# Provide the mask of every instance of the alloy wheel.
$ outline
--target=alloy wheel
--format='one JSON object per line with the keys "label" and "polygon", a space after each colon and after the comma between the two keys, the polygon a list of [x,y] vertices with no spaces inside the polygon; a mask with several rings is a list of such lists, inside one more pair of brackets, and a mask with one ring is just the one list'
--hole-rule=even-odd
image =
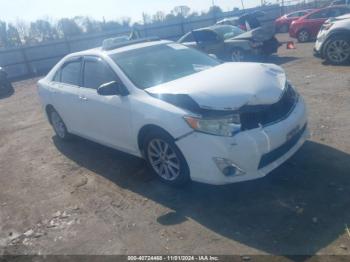
{"label": "alloy wheel", "polygon": [[61,138],[65,138],[66,134],[65,124],[64,123],[60,116],[59,116],[57,112],[53,111],[51,114],[51,119],[53,127],[57,135]]}
{"label": "alloy wheel", "polygon": [[303,30],[299,32],[298,36],[298,40],[301,42],[307,42],[309,39],[309,33],[307,31]]}
{"label": "alloy wheel", "polygon": [[151,165],[154,170],[159,176],[165,180],[170,181],[174,181],[180,174],[181,167],[180,166],[180,161],[175,151],[170,144],[165,141],[161,139],[154,139],[149,142],[147,152],[148,158]]}
{"label": "alloy wheel", "polygon": [[334,63],[339,64],[343,63],[349,59],[350,57],[350,44],[348,41],[344,40],[335,40],[330,43],[327,49],[327,55],[330,61]]}

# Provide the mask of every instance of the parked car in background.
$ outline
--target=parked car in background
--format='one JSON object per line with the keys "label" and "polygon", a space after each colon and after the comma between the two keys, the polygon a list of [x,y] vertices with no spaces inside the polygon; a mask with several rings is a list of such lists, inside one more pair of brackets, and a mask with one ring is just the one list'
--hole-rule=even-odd
{"label": "parked car in background", "polygon": [[276,31],[278,32],[285,33],[289,31],[290,24],[294,21],[307,14],[313,11],[313,9],[309,9],[305,10],[301,10],[286,14],[280,17],[275,20]]}
{"label": "parked car in background", "polygon": [[272,38],[270,32],[265,32],[261,29],[256,29],[249,32],[245,32],[238,27],[227,25],[217,25],[213,26],[194,30],[186,34],[178,40],[178,42],[190,47],[198,49],[209,54],[213,54],[225,61],[243,61],[249,59],[255,59],[262,55],[269,55],[272,53],[277,52],[278,46],[269,52],[265,52],[264,47],[264,42],[269,40]]}
{"label": "parked car in background", "polygon": [[325,21],[331,17],[335,17],[350,13],[350,8],[346,6],[332,6],[321,9],[316,10],[292,22],[289,31],[289,35],[294,38],[297,38],[299,42],[306,42],[315,39],[322,25]]}
{"label": "parked car in background", "polygon": [[163,40],[138,40],[125,42],[72,54],[65,57],[38,83],[38,92],[47,116],[59,139],[66,140],[72,133],[102,144],[145,159],[152,171],[163,181],[172,185],[180,185],[190,180],[219,185],[261,178],[290,158],[302,146],[308,135],[306,106],[303,99],[289,82],[283,69],[277,65],[257,63],[221,63],[206,54],[180,44]]}
{"label": "parked car in background", "polygon": [[[221,20],[220,20],[215,24],[218,25],[230,25],[240,27],[239,17],[228,17],[230,18],[225,18]],[[244,29],[242,28],[241,28],[242,30]]]}
{"label": "parked car in background", "polygon": [[337,0],[333,1],[330,5],[330,6],[339,5],[350,5],[350,0]]}
{"label": "parked car in background", "polygon": [[350,62],[350,14],[346,15],[329,19],[322,26],[318,35],[314,50],[316,56],[320,57],[327,60],[330,64],[338,65]]}
{"label": "parked car in background", "polygon": [[14,92],[13,86],[12,85],[8,78],[7,72],[1,67],[0,68],[0,96],[5,95],[6,95],[10,94]]}
{"label": "parked car in background", "polygon": [[231,17],[223,19],[217,22],[216,25],[229,25],[236,26],[245,31],[249,31],[256,28],[261,26],[261,22],[258,19],[264,16],[265,16],[265,12],[261,11],[257,11],[253,12],[245,13],[238,17]]}

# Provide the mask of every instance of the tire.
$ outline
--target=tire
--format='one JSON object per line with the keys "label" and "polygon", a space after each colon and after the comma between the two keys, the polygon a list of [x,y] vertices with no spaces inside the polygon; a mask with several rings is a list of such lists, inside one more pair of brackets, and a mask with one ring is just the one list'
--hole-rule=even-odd
{"label": "tire", "polygon": [[299,31],[297,35],[298,42],[303,43],[308,42],[310,39],[310,34],[307,30],[303,29]]}
{"label": "tire", "polygon": [[64,122],[56,110],[52,109],[49,113],[51,126],[52,125],[57,137],[61,140],[64,141],[66,141],[70,140],[72,136],[71,135],[67,130],[67,128]]}
{"label": "tire", "polygon": [[6,86],[8,94],[13,94],[14,93],[14,89],[11,83],[12,82],[7,81]]}
{"label": "tire", "polygon": [[146,135],[143,141],[143,148],[146,161],[149,167],[156,176],[163,182],[170,185],[175,186],[181,186],[186,184],[190,182],[190,174],[188,165],[183,155],[179,149],[176,145],[173,138],[164,131],[160,130],[154,130]]}
{"label": "tire", "polygon": [[14,89],[11,83],[12,82],[10,82],[6,79],[5,78],[2,82],[0,89],[1,93],[1,95],[12,95],[14,93]]}
{"label": "tire", "polygon": [[333,37],[326,42],[325,45],[324,52],[324,56],[327,62],[334,65],[342,65],[348,63],[350,60],[350,38],[343,35],[339,35],[334,37]]}
{"label": "tire", "polygon": [[284,24],[279,27],[279,32],[282,33],[287,33],[289,30],[289,25],[288,24]]}
{"label": "tire", "polygon": [[231,50],[230,57],[230,61],[235,62],[239,62],[244,61],[246,57],[244,51],[242,49],[238,48],[234,48]]}

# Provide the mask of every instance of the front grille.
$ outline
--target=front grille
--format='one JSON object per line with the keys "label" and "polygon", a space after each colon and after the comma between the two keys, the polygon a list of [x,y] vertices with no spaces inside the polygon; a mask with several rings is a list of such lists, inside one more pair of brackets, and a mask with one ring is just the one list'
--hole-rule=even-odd
{"label": "front grille", "polygon": [[268,105],[246,106],[242,107],[240,111],[240,115],[242,127],[243,130],[247,130],[256,128],[260,126],[268,125],[282,120],[288,117],[289,114],[293,109],[298,99],[298,96],[294,89],[287,83],[286,89],[283,94],[280,100],[274,104]]}

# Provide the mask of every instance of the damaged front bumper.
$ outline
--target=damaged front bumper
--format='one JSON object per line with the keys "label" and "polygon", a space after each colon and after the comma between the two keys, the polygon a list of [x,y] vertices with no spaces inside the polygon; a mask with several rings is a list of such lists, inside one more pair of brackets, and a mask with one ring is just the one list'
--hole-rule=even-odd
{"label": "damaged front bumper", "polygon": [[[305,103],[301,97],[293,111],[286,119],[269,126],[254,129],[241,132],[233,137],[221,137],[195,132],[175,142],[184,155],[189,166],[192,180],[205,183],[219,185],[244,181],[261,178],[283,163],[295,153],[303,144],[309,136],[309,132],[307,128],[307,115]],[[218,159],[225,164],[218,165]]]}

